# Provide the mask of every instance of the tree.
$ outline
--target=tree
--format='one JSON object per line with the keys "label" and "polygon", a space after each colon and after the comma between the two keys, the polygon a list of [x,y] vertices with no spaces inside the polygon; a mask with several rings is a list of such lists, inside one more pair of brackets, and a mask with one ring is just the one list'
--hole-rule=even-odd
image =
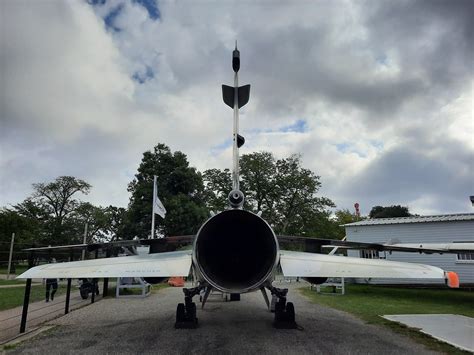
{"label": "tree", "polygon": [[397,205],[393,205],[388,207],[378,206],[374,206],[371,210],[369,214],[370,219],[371,218],[375,218],[406,217],[412,216],[413,215],[409,212],[409,208],[406,206]]}
{"label": "tree", "polygon": [[276,170],[275,185],[278,192],[278,198],[274,205],[276,210],[274,223],[276,232],[283,234],[305,234],[308,222],[330,207],[336,207],[330,199],[316,195],[321,186],[320,177],[316,175],[310,170],[301,167],[301,157],[298,155],[293,155],[288,158],[276,161]]}
{"label": "tree", "polygon": [[107,232],[111,237],[111,241],[115,240],[126,239],[127,232],[126,228],[127,224],[126,220],[127,218],[127,211],[125,208],[112,206],[108,206],[105,210],[105,214],[107,219]]}
{"label": "tree", "polygon": [[[263,218],[274,228],[277,234],[313,235],[318,226],[320,232],[325,233],[335,228],[328,219],[330,212],[326,209],[334,206],[333,202],[326,198],[317,196],[321,184],[318,176],[309,170],[302,167],[300,156],[294,155],[284,159],[276,160],[270,152],[259,152],[243,155],[241,159],[241,189],[246,198],[245,207],[254,212],[262,211]],[[231,189],[230,174],[228,170],[223,171],[216,169],[205,171],[204,178],[206,185],[206,191],[211,197],[212,205],[216,206],[219,202],[219,210],[227,206],[227,195]],[[330,235],[336,235],[332,231]]]}
{"label": "tree", "polygon": [[240,161],[242,180],[242,189],[246,198],[246,207],[256,212],[260,211],[264,212],[267,217],[271,219],[274,213],[275,203],[278,198],[278,190],[275,179],[277,178],[277,167],[273,155],[269,152],[257,152],[251,154],[243,155]]}
{"label": "tree", "polygon": [[335,222],[339,224],[337,225],[342,225],[356,222],[365,219],[365,217],[359,217],[355,214],[351,213],[349,209],[343,209],[341,210],[336,210],[335,213]]}
{"label": "tree", "polygon": [[41,234],[38,239],[43,243],[52,244],[62,244],[70,242],[72,236],[65,233],[65,230],[68,223],[68,218],[80,205],[80,201],[74,198],[77,193],[88,194],[91,187],[86,181],[69,176],[61,176],[49,183],[39,183],[33,184],[34,193],[23,202],[15,206],[15,209],[24,216],[33,218],[41,223]]}
{"label": "tree", "polygon": [[109,230],[109,225],[110,221],[107,215],[107,209],[99,206],[95,206],[88,202],[84,202],[79,204],[79,205],[71,215],[68,221],[70,223],[71,235],[82,236],[80,242],[82,242],[86,224],[87,222],[87,228],[86,243],[89,243],[109,240],[111,237]]}
{"label": "tree", "polygon": [[230,170],[228,169],[221,170],[217,169],[210,169],[203,172],[203,179],[205,191],[205,202],[208,209],[215,212],[222,211],[226,209],[228,205],[227,199],[228,195],[232,189],[232,180]]}
{"label": "tree", "polygon": [[196,233],[200,225],[209,214],[204,202],[204,187],[202,177],[193,167],[189,167],[186,155],[179,151],[172,153],[169,147],[160,143],[155,146],[153,150],[145,152],[134,179],[129,185],[127,190],[131,193],[126,228],[128,232],[127,238],[139,237],[144,239],[150,235],[153,192],[153,176],[157,175],[158,194],[160,199],[167,210],[166,217],[163,221],[160,217],[156,218],[156,226],[160,232],[166,235],[172,235]]}
{"label": "tree", "polygon": [[18,258],[19,255],[26,254],[21,250],[32,246],[34,240],[38,233],[40,227],[36,220],[23,216],[16,211],[5,208],[0,208],[0,263],[7,263],[8,259],[12,233],[15,233],[14,252],[14,260]]}

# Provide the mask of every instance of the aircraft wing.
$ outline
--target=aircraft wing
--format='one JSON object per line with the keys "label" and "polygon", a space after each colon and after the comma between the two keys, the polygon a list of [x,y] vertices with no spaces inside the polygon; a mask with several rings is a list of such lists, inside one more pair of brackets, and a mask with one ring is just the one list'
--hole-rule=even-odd
{"label": "aircraft wing", "polygon": [[[425,243],[421,244],[415,243],[411,244],[379,243],[360,242],[341,240],[306,237],[286,236],[278,236],[278,240],[281,242],[303,242],[307,244],[312,244],[327,248],[336,246],[347,249],[366,249],[383,251],[413,252],[430,254],[435,253],[443,254],[444,253],[456,253],[457,250],[453,248],[450,249],[446,247],[446,244],[435,244]],[[472,249],[472,243],[463,243],[465,244]],[[455,244],[461,245],[457,243],[451,243]]]}
{"label": "aircraft wing", "polygon": [[37,278],[93,278],[116,277],[159,277],[182,276],[188,276],[192,261],[192,250],[181,251],[119,257],[95,259],[80,261],[61,263],[54,263],[37,266],[30,269],[17,277],[18,279]]}
{"label": "aircraft wing", "polygon": [[422,264],[389,261],[383,260],[357,258],[301,252],[287,251],[280,251],[280,262],[284,276],[295,277],[337,277],[370,278],[397,278],[420,279],[448,279],[448,283],[450,287],[456,287],[455,276],[447,273],[438,267]]}

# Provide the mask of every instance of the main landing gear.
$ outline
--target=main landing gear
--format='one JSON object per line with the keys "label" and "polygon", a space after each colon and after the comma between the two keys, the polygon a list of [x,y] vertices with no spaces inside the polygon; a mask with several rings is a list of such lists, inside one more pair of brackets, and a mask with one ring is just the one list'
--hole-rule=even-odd
{"label": "main landing gear", "polygon": [[[275,313],[273,326],[278,329],[299,329],[295,321],[295,313],[294,304],[286,299],[288,289],[282,289],[271,286],[266,286],[271,293],[272,297],[271,306],[265,291],[265,287],[260,288],[270,310]],[[198,319],[196,316],[196,305],[192,300],[193,297],[200,294],[205,289],[205,294],[202,300],[203,307],[209,295],[211,288],[207,288],[203,285],[199,285],[198,287],[190,288],[184,288],[183,290],[185,297],[185,303],[179,303],[177,307],[175,328],[180,329],[194,329],[198,327]]]}
{"label": "main landing gear", "polygon": [[175,329],[194,329],[198,327],[198,319],[196,316],[196,304],[191,300],[194,296],[199,294],[204,287],[203,286],[199,286],[194,288],[184,288],[183,291],[185,295],[185,303],[179,303],[177,307]]}
{"label": "main landing gear", "polygon": [[272,295],[272,299],[276,299],[275,308],[274,307],[275,316],[273,326],[278,329],[297,329],[298,327],[295,321],[295,314],[294,303],[286,301],[286,297],[289,289],[282,289],[271,286],[268,288]]}

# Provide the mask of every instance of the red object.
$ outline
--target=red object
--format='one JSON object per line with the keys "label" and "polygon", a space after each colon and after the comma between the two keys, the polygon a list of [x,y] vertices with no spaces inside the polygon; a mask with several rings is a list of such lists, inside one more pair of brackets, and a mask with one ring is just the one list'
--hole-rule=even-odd
{"label": "red object", "polygon": [[168,283],[170,286],[177,287],[183,287],[184,285],[184,278],[182,277],[171,277],[170,279],[169,277]]}
{"label": "red object", "polygon": [[456,272],[448,271],[446,274],[447,285],[451,288],[459,288],[459,283],[460,285],[458,274]]}

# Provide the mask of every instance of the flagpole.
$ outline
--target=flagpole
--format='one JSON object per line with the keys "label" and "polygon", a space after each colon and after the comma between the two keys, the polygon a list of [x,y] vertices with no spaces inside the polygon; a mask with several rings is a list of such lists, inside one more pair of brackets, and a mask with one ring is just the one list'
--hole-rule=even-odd
{"label": "flagpole", "polygon": [[154,175],[153,193],[152,208],[152,217],[151,232],[150,239],[154,239],[155,221],[155,207],[154,209],[155,204],[155,200],[157,195],[156,190],[156,179],[158,178]]}

